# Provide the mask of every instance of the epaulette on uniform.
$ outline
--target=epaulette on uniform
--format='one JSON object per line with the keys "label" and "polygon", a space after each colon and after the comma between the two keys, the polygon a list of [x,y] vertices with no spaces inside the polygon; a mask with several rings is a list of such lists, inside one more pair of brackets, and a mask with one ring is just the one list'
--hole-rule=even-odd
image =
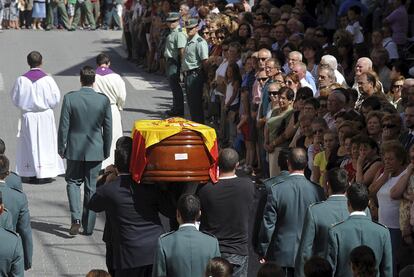
{"label": "epaulette on uniform", "polygon": [[161,235],[160,238],[163,238],[176,232],[177,231],[171,231],[167,233]]}
{"label": "epaulette on uniform", "polygon": [[204,40],[200,37],[198,38],[197,39],[198,42],[202,42]]}
{"label": "epaulette on uniform", "polygon": [[15,187],[8,187],[11,189],[19,192],[20,193],[24,193],[23,190],[20,189]]}
{"label": "epaulette on uniform", "polygon": [[3,228],[3,229],[16,236],[17,237],[19,237],[19,234],[16,232],[12,230],[5,228]]}
{"label": "epaulette on uniform", "polygon": [[345,220],[338,222],[333,224],[330,226],[331,228],[336,226],[344,222]]}
{"label": "epaulette on uniform", "polygon": [[199,231],[214,238],[216,238],[214,235],[208,232],[204,231]]}
{"label": "epaulette on uniform", "polygon": [[309,208],[314,206],[318,204],[324,203],[326,201],[318,201],[320,202],[315,202],[309,205]]}
{"label": "epaulette on uniform", "polygon": [[382,227],[383,227],[387,229],[389,228],[385,225],[381,223],[375,221],[371,221],[381,226]]}

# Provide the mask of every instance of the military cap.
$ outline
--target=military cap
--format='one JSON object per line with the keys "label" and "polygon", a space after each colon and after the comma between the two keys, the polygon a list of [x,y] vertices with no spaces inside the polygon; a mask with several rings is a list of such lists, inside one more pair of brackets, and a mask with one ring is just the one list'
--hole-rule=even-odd
{"label": "military cap", "polygon": [[169,14],[168,12],[168,17],[166,19],[167,22],[172,22],[176,21],[180,19],[180,14],[177,12],[170,12]]}
{"label": "military cap", "polygon": [[185,28],[193,28],[197,26],[198,26],[198,19],[194,18],[192,18],[188,19],[185,23]]}

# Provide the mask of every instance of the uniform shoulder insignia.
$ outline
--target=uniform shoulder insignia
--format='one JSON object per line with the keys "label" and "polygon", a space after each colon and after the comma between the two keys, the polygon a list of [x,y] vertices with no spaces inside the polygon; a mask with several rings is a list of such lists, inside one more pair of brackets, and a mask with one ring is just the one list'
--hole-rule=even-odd
{"label": "uniform shoulder insignia", "polygon": [[202,42],[204,40],[200,37],[198,38],[197,39],[198,42]]}
{"label": "uniform shoulder insignia", "polygon": [[168,232],[164,234],[163,234],[159,237],[162,238],[172,234],[176,232],[177,231],[171,231],[169,232]]}
{"label": "uniform shoulder insignia", "polygon": [[330,226],[331,228],[336,226],[344,222],[345,220],[341,221],[340,221],[336,223],[335,223]]}
{"label": "uniform shoulder insignia", "polygon": [[12,230],[5,228],[3,228],[3,229],[16,236],[17,237],[19,237],[19,234],[16,232]]}
{"label": "uniform shoulder insignia", "polygon": [[389,228],[385,225],[381,223],[375,221],[371,221],[381,226],[382,227],[383,227],[387,229]]}
{"label": "uniform shoulder insignia", "polygon": [[216,238],[214,235],[208,232],[204,231],[199,231],[214,238]]}
{"label": "uniform shoulder insignia", "polygon": [[15,187],[10,187],[10,189],[14,190],[20,193],[23,193],[23,190],[20,189]]}
{"label": "uniform shoulder insignia", "polygon": [[319,201],[321,202],[316,202],[309,205],[309,207],[312,207],[318,204],[324,203],[326,201]]}

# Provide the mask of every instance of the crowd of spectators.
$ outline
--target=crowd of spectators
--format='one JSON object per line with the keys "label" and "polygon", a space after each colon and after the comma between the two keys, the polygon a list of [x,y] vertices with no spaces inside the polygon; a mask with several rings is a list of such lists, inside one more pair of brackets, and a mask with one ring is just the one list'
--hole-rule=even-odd
{"label": "crowd of spectators", "polygon": [[349,183],[358,182],[369,189],[372,218],[390,229],[395,260],[401,245],[413,245],[414,191],[413,167],[414,161],[414,80],[410,37],[414,35],[412,24],[412,2],[403,0],[385,1],[267,1],[224,3],[220,1],[189,0],[185,2],[164,1],[154,2],[143,1],[131,3],[126,10],[124,34],[129,59],[151,72],[165,73],[164,45],[170,30],[166,21],[170,12],[180,12],[180,32],[187,33],[186,22],[192,18],[198,19],[198,34],[208,43],[208,60],[201,65],[204,77],[203,96],[205,123],[217,128],[220,146],[235,148],[243,158],[238,169],[262,179],[278,176],[281,171],[277,163],[280,151],[287,147],[301,147],[307,152],[308,163],[304,175],[327,191],[326,172],[337,167],[346,170]]}

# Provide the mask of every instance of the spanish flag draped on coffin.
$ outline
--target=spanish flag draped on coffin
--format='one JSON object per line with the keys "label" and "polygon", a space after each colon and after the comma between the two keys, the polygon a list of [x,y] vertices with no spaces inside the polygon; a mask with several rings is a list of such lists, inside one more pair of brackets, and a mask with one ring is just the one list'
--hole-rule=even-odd
{"label": "spanish flag draped on coffin", "polygon": [[131,157],[130,170],[132,177],[136,182],[147,181],[165,181],[169,182],[190,181],[206,181],[210,180],[215,183],[218,181],[218,149],[216,133],[213,128],[181,118],[170,118],[163,120],[141,120],[135,121],[132,132],[133,146]]}

